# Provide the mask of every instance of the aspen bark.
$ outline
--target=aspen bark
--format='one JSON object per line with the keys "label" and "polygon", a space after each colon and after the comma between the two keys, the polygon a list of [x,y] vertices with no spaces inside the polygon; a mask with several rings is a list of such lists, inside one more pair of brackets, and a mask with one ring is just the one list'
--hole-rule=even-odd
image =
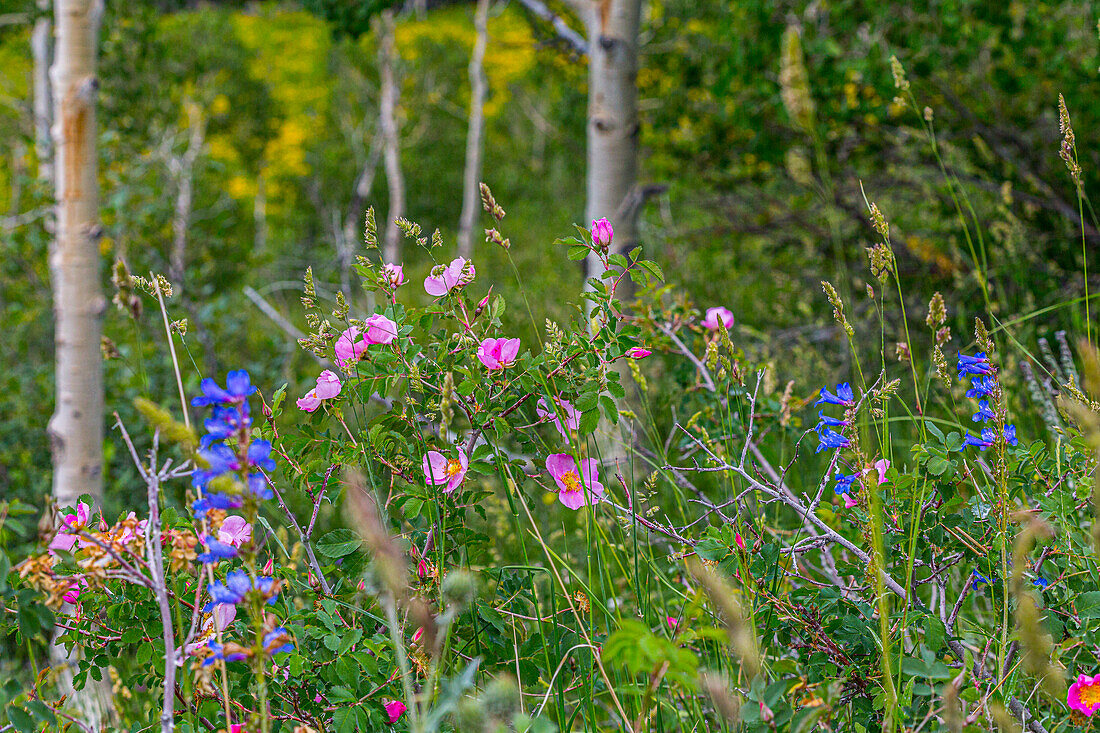
{"label": "aspen bark", "polygon": [[[103,9],[101,0],[55,0],[54,17],[57,33],[54,63],[50,73],[55,117],[52,128],[55,154],[54,174],[57,203],[56,234],[49,256],[55,315],[55,411],[47,427],[53,454],[53,494],[58,506],[74,506],[80,494],[89,494],[98,505],[103,501],[103,376],[101,350],[102,319],[107,305],[100,287],[95,101],[98,85],[95,68],[98,27]],[[112,718],[110,679],[105,674],[100,682],[89,679],[85,688],[72,694],[71,699],[88,726],[96,730]],[[61,688],[72,690],[73,665],[80,652],[75,646],[70,655],[57,643],[51,650],[52,661],[58,668]]]}
{"label": "aspen bark", "polygon": [[459,256],[468,259],[473,255],[474,232],[481,206],[479,185],[481,173],[482,143],[484,124],[483,112],[487,89],[487,81],[484,69],[484,58],[487,42],[487,29],[489,0],[478,0],[474,20],[476,37],[469,67],[469,76],[471,84],[471,95],[463,190],[463,202],[457,239]]}
{"label": "aspen bark", "polygon": [[95,52],[98,18],[91,0],[56,0],[57,47],[52,77],[57,118],[53,130],[56,158],[57,228],[49,257],[55,310],[56,408],[48,426],[54,461],[53,494],[59,505],[73,506],[80,495],[87,492],[97,501],[102,500],[103,386],[101,348],[101,331],[106,302],[101,291],[98,242],[100,236],[96,160],[95,97],[98,85],[95,73]]}
{"label": "aspen bark", "polygon": [[380,89],[380,126],[383,142],[383,159],[389,194],[389,208],[383,246],[383,257],[387,262],[396,263],[400,256],[400,231],[394,221],[404,216],[405,202],[405,185],[400,159],[400,144],[397,117],[397,105],[399,94],[396,78],[397,51],[394,35],[394,15],[391,8],[381,12],[378,29],[379,37]]}
{"label": "aspen bark", "polygon": [[179,156],[169,156],[168,161],[169,169],[175,180],[177,193],[173,219],[173,243],[169,261],[169,277],[177,291],[182,296],[185,292],[184,284],[187,257],[188,233],[193,211],[194,185],[194,168],[205,140],[205,119],[197,104],[189,99],[184,102],[188,118],[189,132],[187,149]]}
{"label": "aspen bark", "polygon": [[[624,251],[637,241],[637,207],[623,206],[636,183],[638,163],[637,71],[641,0],[599,0],[590,4],[587,15],[589,66],[589,86],[587,140],[586,222],[605,217],[611,221],[615,231],[614,244],[616,250]],[[597,257],[590,254],[586,261],[586,277],[599,276],[602,267]]]}
{"label": "aspen bark", "polygon": [[[38,178],[46,184],[53,184],[53,165],[51,139],[52,104],[49,77],[52,23],[48,15],[43,14],[35,20],[31,40],[33,67],[33,108],[35,139],[35,151],[38,164]],[[41,12],[48,10],[48,0],[39,0],[38,7]]]}

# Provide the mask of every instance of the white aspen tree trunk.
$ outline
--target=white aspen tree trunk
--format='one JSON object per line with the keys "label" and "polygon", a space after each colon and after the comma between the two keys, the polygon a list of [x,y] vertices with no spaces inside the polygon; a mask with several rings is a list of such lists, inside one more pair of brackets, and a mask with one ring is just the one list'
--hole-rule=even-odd
{"label": "white aspen tree trunk", "polygon": [[99,502],[102,498],[103,388],[101,346],[101,326],[106,304],[100,287],[98,197],[97,189],[95,99],[98,84],[95,74],[95,50],[98,19],[91,0],[56,0],[55,9],[58,37],[52,77],[57,118],[53,128],[56,157],[57,232],[49,257],[54,297],[56,361],[56,408],[48,427],[52,444],[54,465],[53,494],[59,505],[71,507],[84,492]]}
{"label": "white aspen tree trunk", "polygon": [[[637,207],[623,206],[636,183],[638,164],[637,74],[641,0],[599,0],[589,4],[586,21],[588,30],[589,82],[587,137],[587,186],[586,223],[605,217],[611,221],[615,231],[614,248],[622,252],[637,240]],[[586,259],[586,277],[598,276],[603,268],[595,254]]]}
{"label": "white aspen tree trunk", "polygon": [[197,104],[188,98],[185,103],[189,127],[188,145],[182,155],[169,157],[168,162],[170,171],[175,179],[177,194],[174,210],[173,223],[173,243],[169,261],[169,278],[180,295],[184,295],[184,282],[187,257],[188,233],[193,211],[194,185],[194,168],[205,139],[205,120]]}
{"label": "white aspen tree trunk", "polygon": [[382,135],[380,129],[373,136],[368,154],[357,178],[348,210],[343,221],[342,230],[336,230],[337,258],[341,274],[342,289],[350,298],[350,271],[356,247],[364,238],[364,210],[373,185],[382,151]]}
{"label": "white aspen tree trunk", "polygon": [[[35,139],[35,151],[38,164],[38,178],[48,185],[53,183],[53,165],[51,140],[52,104],[49,77],[52,23],[48,15],[43,14],[35,20],[31,40],[33,67],[33,108]],[[45,13],[48,9],[48,0],[38,0],[38,11]]]}
{"label": "white aspen tree trunk", "polygon": [[380,100],[380,115],[379,122],[383,140],[383,158],[389,193],[389,207],[383,245],[383,257],[387,262],[396,263],[400,257],[400,231],[394,221],[404,216],[405,204],[405,185],[400,159],[400,144],[397,117],[397,104],[399,96],[395,68],[398,60],[395,40],[394,17],[392,8],[381,12],[379,26]]}
{"label": "white aspen tree trunk", "polygon": [[474,230],[481,207],[479,186],[481,173],[482,143],[484,124],[483,112],[487,89],[487,81],[484,69],[484,57],[487,44],[487,25],[490,0],[478,0],[474,20],[476,37],[469,67],[469,76],[471,84],[471,95],[463,190],[463,202],[457,239],[459,256],[468,259],[472,257],[474,244]]}
{"label": "white aspen tree trunk", "polygon": [[[98,198],[97,179],[95,101],[98,85],[95,68],[98,28],[104,7],[100,0],[55,0],[54,10],[57,38],[54,64],[50,73],[54,99],[53,133],[57,206],[56,235],[49,254],[55,316],[55,411],[48,425],[53,457],[53,494],[58,506],[74,506],[80,494],[88,494],[101,506],[103,494],[103,461],[104,407],[101,335],[106,302],[100,288]],[[70,697],[88,726],[97,731],[112,715],[110,678],[104,673],[100,683],[89,677],[86,687]],[[76,646],[70,655],[57,643],[51,650],[52,661],[59,667],[61,688],[72,689],[73,665],[80,652]]]}

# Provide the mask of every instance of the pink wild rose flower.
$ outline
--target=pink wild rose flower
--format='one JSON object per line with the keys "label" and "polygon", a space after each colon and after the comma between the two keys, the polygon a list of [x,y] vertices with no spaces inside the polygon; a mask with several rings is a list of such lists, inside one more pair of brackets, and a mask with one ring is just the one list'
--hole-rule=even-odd
{"label": "pink wild rose flower", "polygon": [[395,289],[401,286],[405,282],[402,265],[388,263],[382,266],[382,278],[385,284],[391,289]]}
{"label": "pink wild rose flower", "polygon": [[[62,523],[64,527],[73,530],[73,532],[59,531],[48,546],[49,551],[59,550],[71,553],[73,546],[79,541],[78,533],[86,527],[90,518],[91,508],[87,503],[79,502],[76,508],[76,512],[62,515]],[[81,547],[85,546],[89,541],[81,539]]]}
{"label": "pink wild rose flower", "polygon": [[397,722],[407,709],[405,704],[400,701],[393,700],[385,703],[384,706],[385,711],[389,719],[389,724],[392,725]]}
{"label": "pink wild rose flower", "polygon": [[433,268],[432,273],[425,279],[424,284],[426,292],[434,297],[439,297],[445,295],[458,286],[469,284],[475,276],[475,268],[471,262],[460,257],[454,259],[447,266],[440,265]]}
{"label": "pink wild rose flower", "polygon": [[252,527],[244,518],[237,515],[226,516],[218,530],[218,541],[237,547],[239,547],[250,540],[252,535]]}
{"label": "pink wild rose flower", "polygon": [[480,344],[477,351],[477,356],[481,363],[491,371],[501,370],[512,365],[517,357],[521,341],[517,338],[512,339],[498,338],[486,338]]}
{"label": "pink wild rose flower", "polygon": [[601,219],[592,221],[591,231],[593,244],[601,249],[606,251],[609,247],[613,239],[614,234],[612,225],[606,217]]}
{"label": "pink wild rose flower", "polygon": [[589,458],[580,461],[580,473],[578,473],[576,461],[571,454],[550,454],[545,461],[546,468],[559,487],[558,499],[565,506],[576,511],[586,504],[597,502],[604,493],[604,488],[599,481],[596,460]]}
{"label": "pink wild rose flower", "polygon": [[368,344],[361,336],[360,330],[354,326],[348,328],[338,337],[334,349],[337,364],[343,369],[350,370],[351,366],[361,358],[362,354],[366,352]]}
{"label": "pink wild rose flower", "polygon": [[[554,411],[549,410],[545,399],[539,398],[536,407],[536,412],[541,421],[552,420],[556,428],[563,438],[568,438],[566,430],[575,430],[579,428],[580,412],[574,408],[572,404],[564,399],[559,398],[554,401],[560,410]],[[564,425],[562,419],[560,415],[564,415]]]}
{"label": "pink wild rose flower", "polygon": [[318,408],[323,400],[336,397],[342,389],[342,384],[338,376],[330,370],[324,370],[317,379],[315,388],[311,389],[306,395],[296,401],[298,407],[307,412],[313,412]]}
{"label": "pink wild rose flower", "polygon": [[723,306],[707,308],[703,322],[703,326],[709,329],[713,329],[724,328],[728,330],[734,323],[734,317],[732,312]]}
{"label": "pink wild rose flower", "polygon": [[444,492],[450,494],[461,484],[468,468],[468,459],[464,451],[459,447],[457,459],[449,459],[437,451],[430,451],[423,457],[423,468],[427,483],[431,485],[445,485]]}
{"label": "pink wild rose flower", "polygon": [[1067,695],[1067,703],[1070,708],[1081,713],[1087,717],[1089,717],[1100,708],[1100,674],[1092,677],[1082,674],[1069,687]]}
{"label": "pink wild rose flower", "polygon": [[367,344],[388,344],[392,342],[397,335],[398,329],[396,323],[385,316],[380,314],[376,314],[365,319],[364,324],[367,329],[364,337]]}

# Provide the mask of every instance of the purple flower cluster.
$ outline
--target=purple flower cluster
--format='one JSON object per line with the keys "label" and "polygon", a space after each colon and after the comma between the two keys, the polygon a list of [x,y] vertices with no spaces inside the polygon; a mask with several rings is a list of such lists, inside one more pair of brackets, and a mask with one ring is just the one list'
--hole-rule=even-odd
{"label": "purple flower cluster", "polygon": [[[968,398],[978,400],[977,411],[972,417],[973,422],[988,423],[997,416],[990,406],[988,397],[996,390],[996,369],[990,362],[985,352],[980,352],[973,356],[966,355],[959,353],[957,365],[959,380],[970,378],[971,388],[965,393]],[[977,437],[967,431],[964,444],[976,447],[983,451],[995,444],[999,437],[994,427],[983,427]],[[1015,446],[1018,442],[1015,425],[1005,425],[1003,432],[1003,438],[1007,444]]]}

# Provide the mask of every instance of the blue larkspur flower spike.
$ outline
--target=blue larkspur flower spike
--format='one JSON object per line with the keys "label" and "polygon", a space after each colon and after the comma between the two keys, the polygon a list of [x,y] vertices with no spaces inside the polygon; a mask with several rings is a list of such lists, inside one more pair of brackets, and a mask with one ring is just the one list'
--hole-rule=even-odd
{"label": "blue larkspur flower spike", "polygon": [[212,509],[216,509],[225,510],[238,508],[243,506],[243,498],[236,496],[232,496],[215,492],[209,492],[192,504],[192,508],[197,517],[202,518]]}
{"label": "blue larkspur flower spike", "polygon": [[830,393],[826,387],[822,387],[820,391],[820,398],[814,405],[829,404],[833,404],[848,407],[853,406],[855,403],[853,391],[849,383],[842,383],[837,385],[836,394]]}
{"label": "blue larkspur flower spike", "polygon": [[246,659],[248,655],[242,652],[233,652],[225,654],[223,645],[212,639],[207,642],[207,647],[212,653],[205,658],[202,666],[206,667],[211,665],[218,661],[232,662]]}
{"label": "blue larkspur flower spike", "polygon": [[966,397],[972,399],[988,397],[992,392],[996,383],[992,377],[987,376],[983,377],[971,377],[971,388],[966,393]]}
{"label": "blue larkspur flower spike", "polygon": [[207,434],[202,437],[200,447],[206,450],[213,443],[227,438],[251,427],[252,423],[249,413],[249,403],[245,402],[239,405],[228,406],[224,405],[215,405],[211,417],[205,419],[204,424]]}
{"label": "blue larkspur flower spike", "polygon": [[833,491],[838,495],[849,494],[853,484],[859,475],[855,473],[848,475],[838,472],[834,477],[836,484]]}
{"label": "blue larkspur flower spike", "polygon": [[1035,579],[1032,583],[1035,586],[1043,590],[1047,588],[1050,582],[1044,578],[1040,576]]}
{"label": "blue larkspur flower spike", "polygon": [[988,584],[991,582],[989,578],[987,578],[975,570],[972,572],[971,581],[971,586],[972,590],[978,590],[981,584]]}
{"label": "blue larkspur flower spike", "polygon": [[216,381],[210,378],[203,379],[199,385],[203,395],[193,398],[192,405],[198,407],[222,404],[240,403],[256,392],[256,387],[251,384],[249,374],[244,370],[237,370],[227,373],[226,388],[221,388]]}
{"label": "blue larkspur flower spike", "polygon": [[958,377],[960,380],[969,375],[985,376],[993,373],[993,368],[984,352],[980,352],[974,356],[965,355],[959,352],[957,365],[958,373]]}
{"label": "blue larkspur flower spike", "polygon": [[1018,442],[1015,425],[1010,424],[1005,426],[1004,431],[1004,436],[1007,443],[1012,446],[1017,446]]}
{"label": "blue larkspur flower spike", "polygon": [[824,427],[817,431],[820,441],[815,452],[820,452],[825,449],[837,449],[849,446],[849,439],[842,435],[842,434],[827,427]]}
{"label": "blue larkspur flower spike", "polygon": [[225,559],[230,559],[237,556],[237,549],[231,544],[224,543],[213,537],[207,535],[203,537],[203,541],[208,548],[207,552],[199,554],[197,558],[201,563],[208,564],[215,564]]}
{"label": "blue larkspur flower spike", "polygon": [[973,415],[972,420],[975,422],[987,422],[996,416],[990,407],[987,399],[981,399],[978,404],[978,411]]}

